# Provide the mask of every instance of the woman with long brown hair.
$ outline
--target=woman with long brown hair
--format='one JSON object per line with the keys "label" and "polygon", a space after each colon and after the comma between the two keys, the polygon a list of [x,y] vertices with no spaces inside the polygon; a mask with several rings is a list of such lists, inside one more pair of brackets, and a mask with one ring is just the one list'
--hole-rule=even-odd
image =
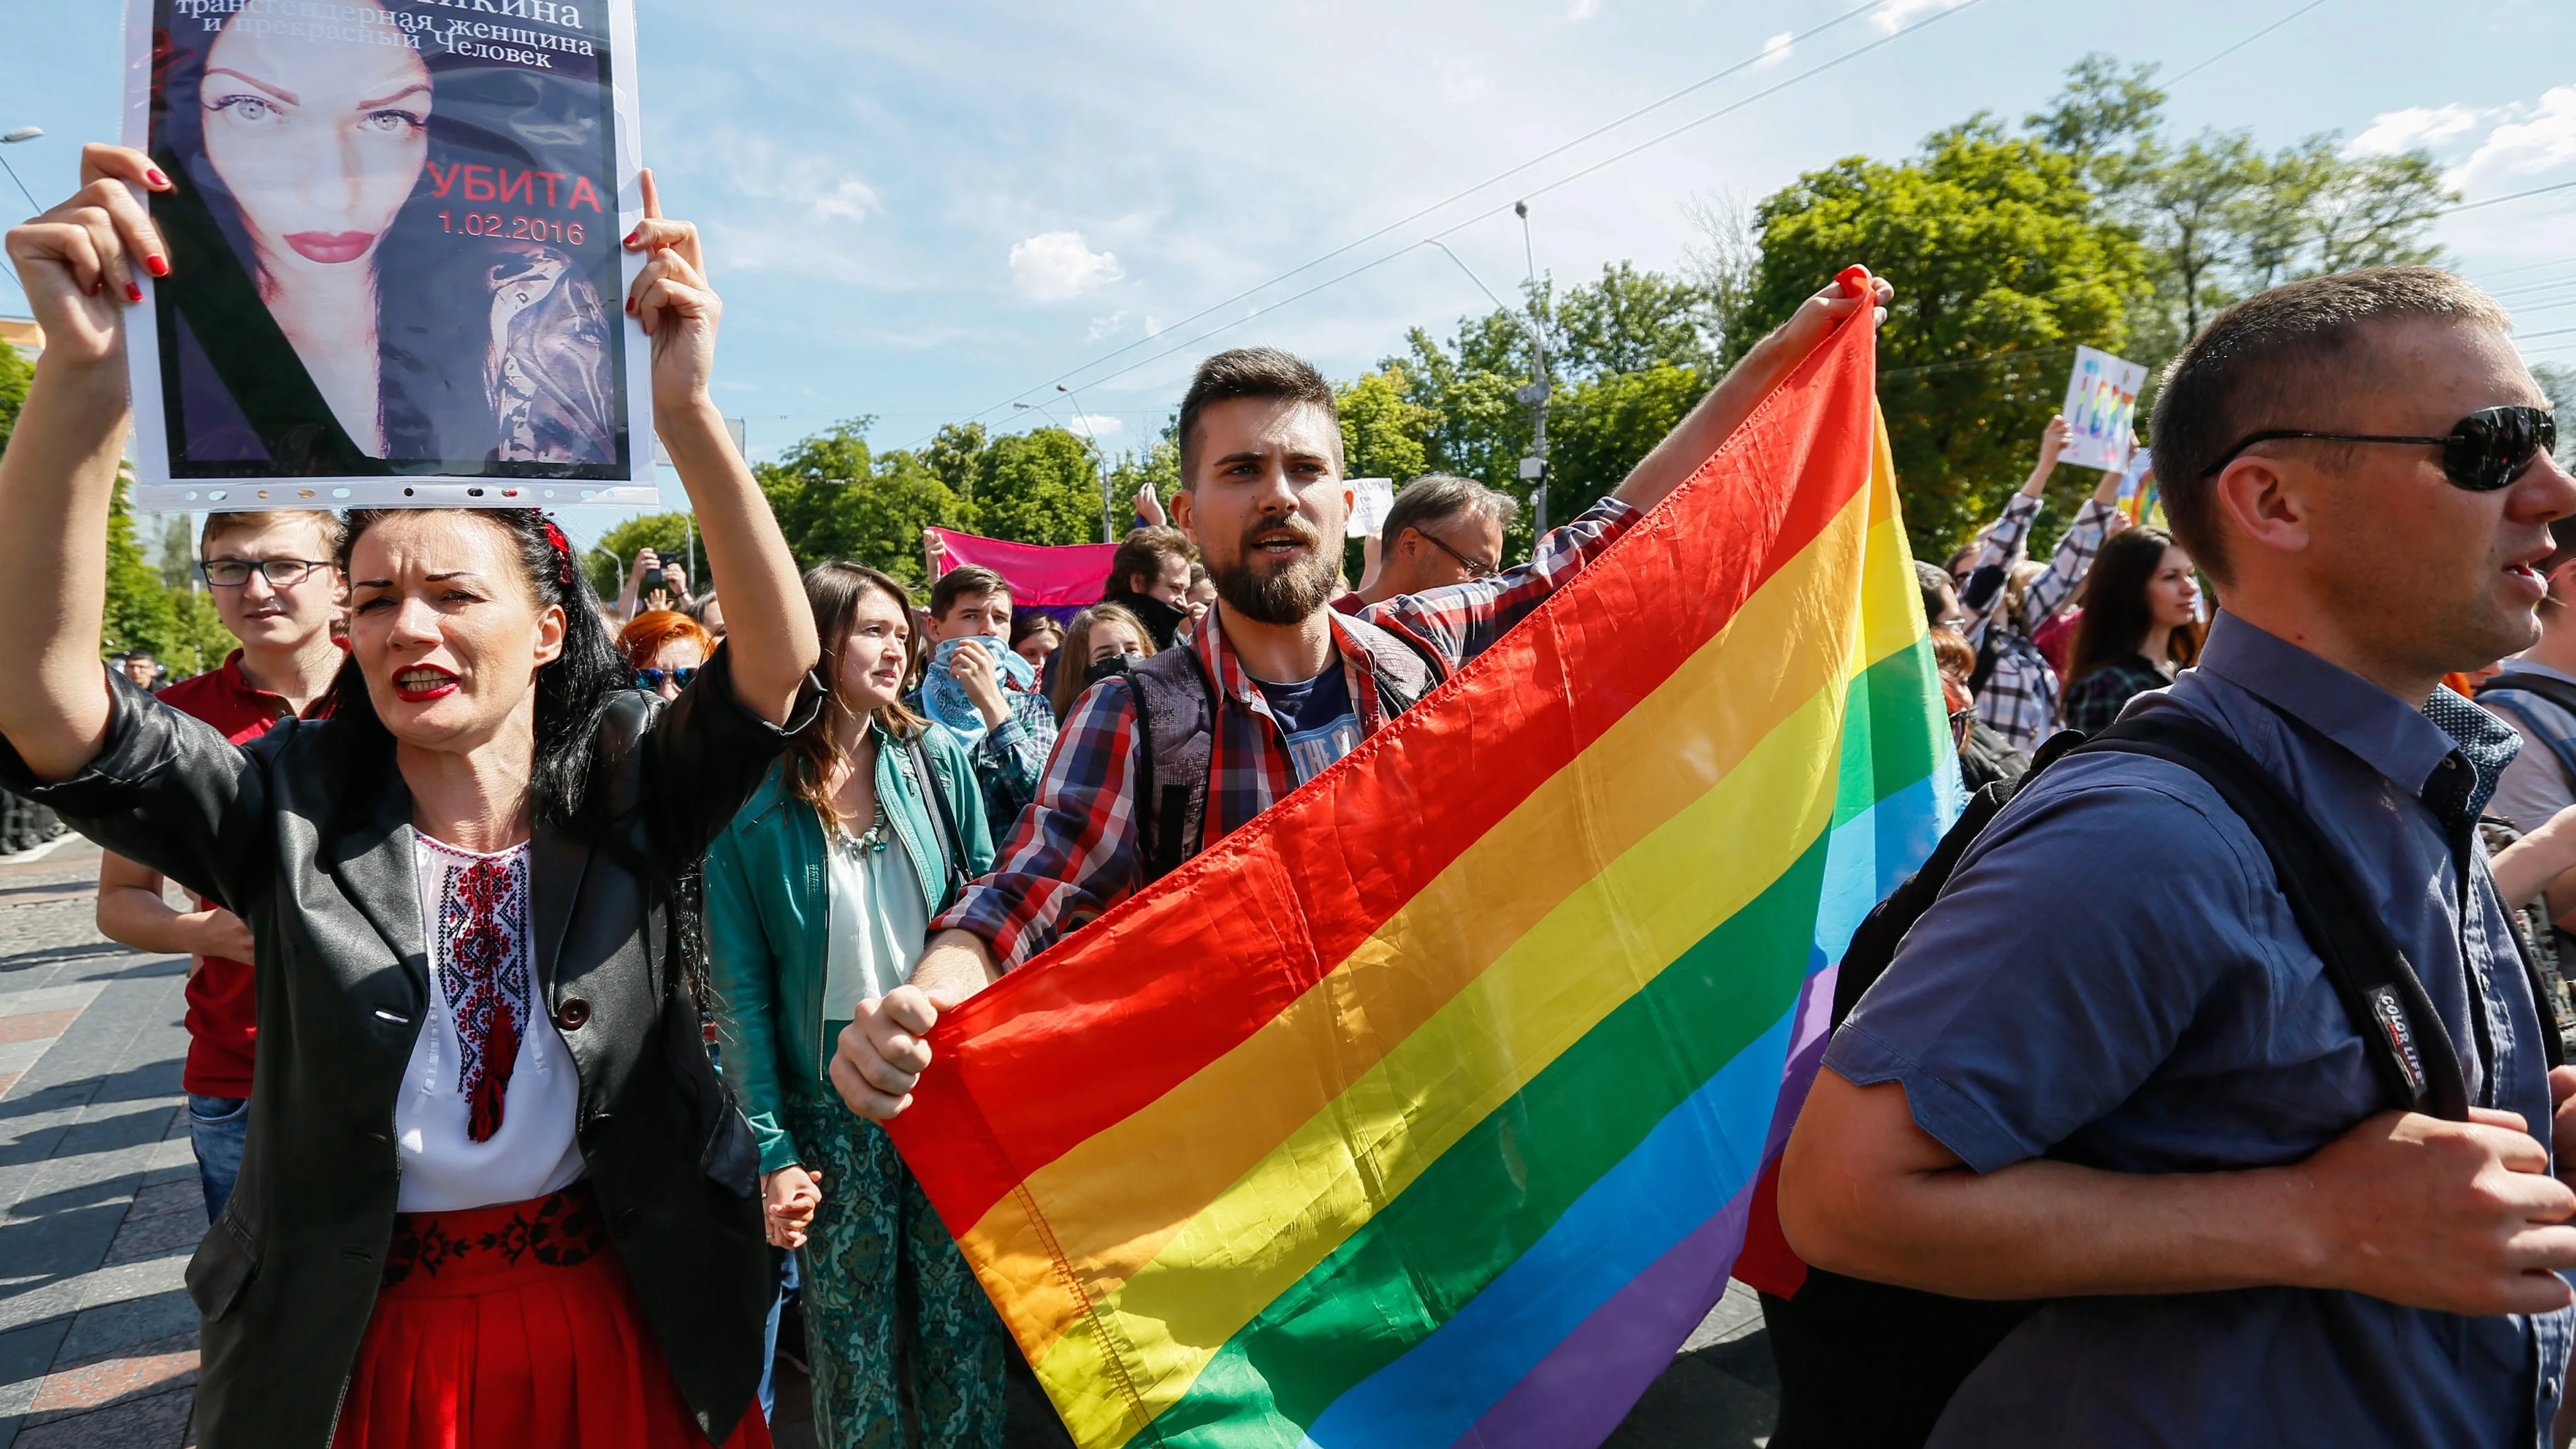
{"label": "woman with long brown hair", "polygon": [[939,1449],[987,1449],[1001,1442],[1004,1350],[999,1323],[955,1244],[880,1126],[848,1111],[825,1077],[837,1037],[858,1006],[908,981],[931,919],[992,864],[993,849],[972,765],[963,747],[903,707],[915,612],[896,580],[858,564],[833,561],[807,572],[804,583],[828,692],[821,718],[799,736],[707,855],[707,918],[728,1077],[740,1087],[758,1148],[772,1244],[797,1249],[817,1426],[829,1446],[910,1442]]}
{"label": "woman with long brown hair", "polygon": [[1068,717],[1074,703],[1088,687],[1110,672],[1123,668],[1126,658],[1152,656],[1157,649],[1147,626],[1139,616],[1122,605],[1104,602],[1087,608],[1076,616],[1058,658],[1049,702],[1060,720]]}
{"label": "woman with long brown hair", "polygon": [[2202,636],[2197,578],[2192,560],[2163,528],[2146,526],[2128,529],[2108,540],[2093,568],[2069,656],[2065,725],[2091,734],[2109,726],[2135,695],[2170,685],[2177,671],[2194,663]]}

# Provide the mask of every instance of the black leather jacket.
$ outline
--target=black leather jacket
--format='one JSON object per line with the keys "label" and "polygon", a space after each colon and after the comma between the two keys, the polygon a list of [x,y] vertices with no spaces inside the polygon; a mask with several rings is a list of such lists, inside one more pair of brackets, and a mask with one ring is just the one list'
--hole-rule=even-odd
{"label": "black leather jacket", "polygon": [[[247,1150],[235,1192],[188,1266],[187,1285],[204,1318],[195,1426],[202,1449],[325,1449],[372,1309],[393,1230],[399,1167],[392,1132],[399,1085],[430,997],[410,836],[411,801],[383,732],[331,722],[286,722],[242,748],[112,675],[113,715],[102,752],[74,779],[37,788],[14,750],[0,741],[0,781],[46,802],[89,837],[236,911],[255,938],[258,1041]],[[624,1268],[687,1403],[712,1442],[728,1436],[757,1390],[764,1318],[775,1289],[765,1256],[753,1138],[703,1047],[699,1018],[671,957],[665,884],[699,856],[757,785],[789,735],[735,704],[722,651],[670,707],[639,692],[622,696],[605,712],[591,788],[607,791],[604,838],[587,844],[540,825],[532,841],[532,910],[539,989],[579,1070],[578,1143]]]}

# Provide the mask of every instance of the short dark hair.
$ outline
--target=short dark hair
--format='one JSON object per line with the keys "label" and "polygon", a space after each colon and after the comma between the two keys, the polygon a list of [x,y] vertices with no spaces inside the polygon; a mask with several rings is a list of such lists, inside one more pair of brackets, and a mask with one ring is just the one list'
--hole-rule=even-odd
{"label": "short dark hair", "polygon": [[1129,592],[1130,577],[1142,576],[1150,581],[1160,576],[1165,558],[1178,558],[1186,562],[1195,562],[1195,555],[1186,535],[1171,526],[1149,526],[1132,529],[1113,552],[1109,577],[1103,597]]}
{"label": "short dark hair", "polygon": [[1338,412],[1331,387],[1314,367],[1280,348],[1252,347],[1220,352],[1201,363],[1179,409],[1178,430],[1182,483],[1185,488],[1194,487],[1199,420],[1206,407],[1216,403],[1244,398],[1300,402],[1319,407],[1332,422],[1338,449]]}
{"label": "short dark hair", "polygon": [[1475,480],[1444,474],[1430,474],[1414,479],[1399,491],[1381,527],[1381,539],[1390,546],[1408,527],[1416,529],[1466,515],[1489,519],[1507,531],[1517,512],[1517,501]]}
{"label": "short dark hair", "polygon": [[999,593],[1009,597],[1012,588],[1002,574],[988,567],[969,564],[950,569],[939,577],[932,589],[928,611],[931,619],[943,621],[961,599]]}
{"label": "short dark hair", "polygon": [[2298,409],[2302,401],[2343,391],[2370,364],[2373,329],[2380,324],[2421,318],[2505,331],[2511,319],[2485,292],[2451,273],[2430,267],[2376,267],[2295,281],[2257,294],[2225,310],[2172,361],[2165,373],[2151,424],[2154,474],[2174,536],[2201,569],[2223,582],[2229,567],[2217,528],[2214,479],[2203,476],[2248,432],[2319,425]]}

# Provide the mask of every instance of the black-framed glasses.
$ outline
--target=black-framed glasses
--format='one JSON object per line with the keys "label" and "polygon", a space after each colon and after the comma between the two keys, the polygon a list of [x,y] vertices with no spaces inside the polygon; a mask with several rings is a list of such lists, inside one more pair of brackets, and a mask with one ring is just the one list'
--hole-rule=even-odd
{"label": "black-framed glasses", "polygon": [[1460,565],[1470,579],[1481,579],[1495,572],[1497,566],[1480,559],[1472,559],[1425,529],[1415,527],[1412,531],[1444,552]]}
{"label": "black-framed glasses", "polygon": [[634,675],[635,687],[646,692],[658,692],[666,680],[682,690],[689,688],[701,670],[692,666],[668,670],[645,668],[636,670]]}
{"label": "black-framed glasses", "polygon": [[2352,435],[2298,430],[2261,430],[2244,437],[2200,475],[2211,478],[2246,449],[2265,440],[2304,439],[2356,443],[2434,446],[2443,448],[2442,471],[2451,484],[2469,491],[2496,491],[2512,484],[2540,454],[2555,452],[2557,440],[2554,417],[2547,409],[2524,404],[2486,408],[2461,419],[2448,434],[2439,436]]}
{"label": "black-framed glasses", "polygon": [[312,570],[331,567],[330,562],[287,558],[252,560],[227,558],[203,561],[197,566],[201,575],[211,587],[232,588],[246,585],[253,570],[257,570],[271,586],[278,588],[290,587],[304,579]]}

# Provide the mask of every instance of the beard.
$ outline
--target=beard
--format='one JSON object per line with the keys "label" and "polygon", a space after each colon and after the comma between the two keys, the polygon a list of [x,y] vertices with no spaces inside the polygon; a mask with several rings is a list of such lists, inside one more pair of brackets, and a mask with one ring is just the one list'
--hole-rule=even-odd
{"label": "beard", "polygon": [[[1320,536],[1305,520],[1292,516],[1283,520],[1259,523],[1246,530],[1236,557],[1222,565],[1210,561],[1209,575],[1225,605],[1253,621],[1276,625],[1297,625],[1327,606],[1339,576],[1339,559],[1326,553]],[[1258,552],[1254,539],[1283,532],[1292,533],[1309,549],[1303,556],[1274,561]]]}

